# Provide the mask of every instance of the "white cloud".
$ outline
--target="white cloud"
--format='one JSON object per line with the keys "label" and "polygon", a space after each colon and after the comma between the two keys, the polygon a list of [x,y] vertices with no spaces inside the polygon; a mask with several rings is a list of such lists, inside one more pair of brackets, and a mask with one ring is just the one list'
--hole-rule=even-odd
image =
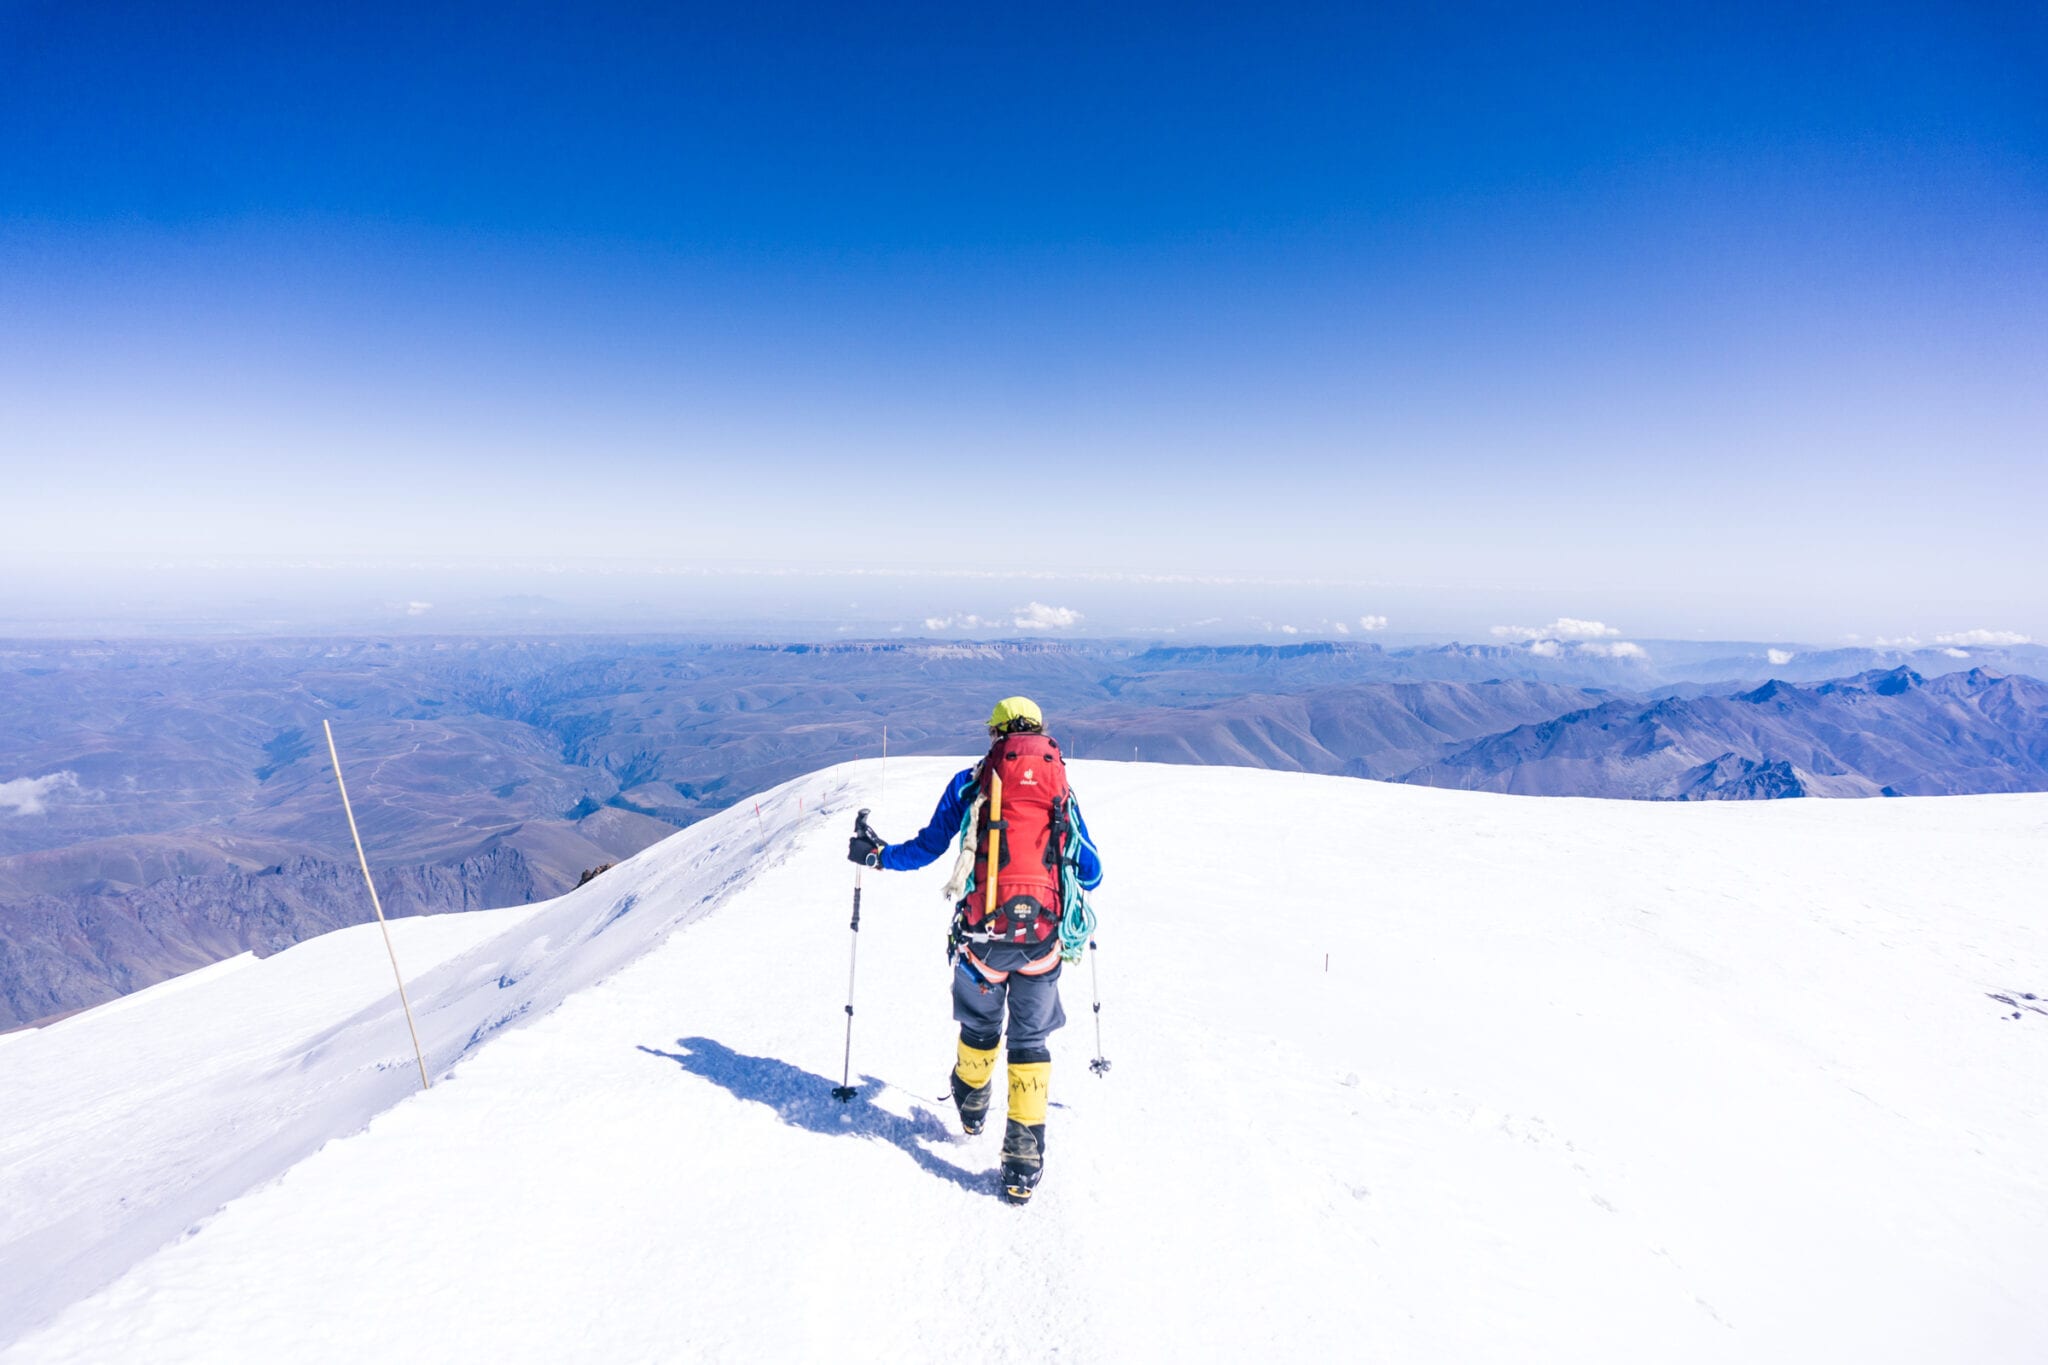
{"label": "white cloud", "polygon": [[1876,639],[1875,644],[1881,648],[1919,648],[1921,641],[1916,637],[1911,636],[1895,637],[1887,637],[1879,635]]}
{"label": "white cloud", "polygon": [[1350,632],[1350,627],[1346,624],[1342,622],[1332,622],[1332,628],[1335,633],[1341,635],[1348,635]]}
{"label": "white cloud", "polygon": [[971,613],[944,617],[933,616],[924,618],[925,628],[930,631],[971,630],[994,626],[998,623]]}
{"label": "white cloud", "polygon": [[405,609],[407,616],[419,617],[432,609],[433,603],[415,600],[407,603]]}
{"label": "white cloud", "polygon": [[2031,643],[2030,637],[2019,632],[1998,630],[1975,629],[1964,631],[1939,634],[1935,637],[1937,643],[1955,646],[2011,646]]}
{"label": "white cloud", "polygon": [[1967,659],[1971,657],[1967,650],[1950,647],[1941,651],[1948,657],[1960,659]]}
{"label": "white cloud", "polygon": [[1491,632],[1495,637],[1520,641],[1543,640],[1582,640],[1618,636],[1622,632],[1601,622],[1565,617],[1560,617],[1551,624],[1541,627],[1511,626],[1493,626]]}
{"label": "white cloud", "polygon": [[1081,621],[1082,613],[1070,608],[1051,606],[1033,601],[1024,606],[1014,609],[1016,613],[1013,624],[1017,629],[1036,630],[1069,629]]}
{"label": "white cloud", "polygon": [[37,815],[46,812],[48,798],[63,790],[76,794],[80,789],[76,774],[69,771],[62,771],[37,778],[23,778],[0,782],[0,811],[9,811],[18,815]]}
{"label": "white cloud", "polygon": [[1648,657],[1647,653],[1640,645],[1630,642],[1619,642],[1609,643],[1588,641],[1575,646],[1577,652],[1584,655],[1610,659],[1644,659]]}
{"label": "white cloud", "polygon": [[1359,617],[1359,625],[1362,630],[1369,632],[1384,630],[1388,624],[1388,618],[1384,615],[1367,615]]}
{"label": "white cloud", "polygon": [[1563,647],[1559,642],[1552,640],[1538,640],[1530,643],[1528,647],[1530,653],[1535,656],[1546,658],[1557,658],[1562,655]]}
{"label": "white cloud", "polygon": [[1775,666],[1780,666],[1790,663],[1796,656],[1794,651],[1772,648],[1766,650],[1766,656],[1769,663]]}

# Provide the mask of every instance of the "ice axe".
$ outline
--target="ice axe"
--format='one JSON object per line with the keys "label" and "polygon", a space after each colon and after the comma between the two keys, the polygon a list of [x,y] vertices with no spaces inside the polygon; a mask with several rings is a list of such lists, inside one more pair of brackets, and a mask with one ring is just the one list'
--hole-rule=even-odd
{"label": "ice axe", "polygon": [[[835,1099],[847,1104],[857,1092],[850,1084],[850,1055],[851,1033],[854,1011],[854,992],[857,964],[857,951],[864,866],[857,866],[853,894],[851,923],[852,941],[849,965],[848,1000],[844,1008],[847,1019],[842,1084],[831,1092]],[[879,846],[882,842],[868,824],[869,808],[862,808],[856,813],[855,836],[866,838]]]}

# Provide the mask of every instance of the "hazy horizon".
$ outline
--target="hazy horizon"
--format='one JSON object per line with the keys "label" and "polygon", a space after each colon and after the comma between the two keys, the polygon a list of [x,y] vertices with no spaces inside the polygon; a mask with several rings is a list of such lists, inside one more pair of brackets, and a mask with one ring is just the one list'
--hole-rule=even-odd
{"label": "hazy horizon", "polygon": [[2025,646],[2048,635],[2014,627],[2031,618],[2025,607],[1996,612],[1924,605],[1825,619],[1805,603],[1704,604],[1668,600],[1653,588],[1574,593],[1495,584],[1477,588],[1269,578],[962,570],[940,573],[893,569],[834,570],[805,565],[520,559],[395,561],[383,564],[317,559],[180,561],[137,558],[125,565],[79,560],[47,562],[0,585],[0,638],[193,635],[646,634],[830,639],[847,637],[1173,639],[1185,642],[1332,639],[1388,644],[1578,642],[1602,649],[1624,641],[1749,642],[1819,647]]}

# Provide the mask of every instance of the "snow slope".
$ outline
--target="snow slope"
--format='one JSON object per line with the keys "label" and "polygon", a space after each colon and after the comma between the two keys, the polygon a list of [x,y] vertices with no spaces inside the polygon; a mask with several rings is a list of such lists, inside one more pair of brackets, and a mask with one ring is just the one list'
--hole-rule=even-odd
{"label": "snow slope", "polygon": [[[379,931],[373,923],[321,935],[262,962],[245,953],[37,1030],[0,1035],[0,1343],[62,1305],[101,1286],[214,1210],[418,1090],[418,1073]],[[645,952],[789,853],[803,797],[792,785],[762,798],[760,816],[702,824],[585,888],[537,906],[391,921],[392,934],[432,1073],[444,1072],[506,1026],[536,1017]]]}
{"label": "snow slope", "polygon": [[795,784],[682,833],[556,903],[397,926],[440,1083],[410,1095],[404,1024],[376,993],[381,947],[357,930],[232,964],[0,1044],[0,1339],[12,1361],[424,1358],[579,1359],[1390,1359],[1925,1360],[2036,1353],[2048,1315],[2048,1001],[2039,879],[2048,797],[1694,805],[1506,798],[1257,771],[1079,763],[1074,776],[1107,861],[1100,942],[1108,1078],[1089,1076],[1088,973],[1069,971],[1043,1191],[1021,1211],[993,1197],[998,1130],[964,1140],[941,1096],[951,1055],[938,868],[867,878],[853,1053],[862,1096],[836,1105],[846,974],[849,813],[869,803],[884,834],[907,837],[955,764],[919,758],[890,765],[848,764]]}

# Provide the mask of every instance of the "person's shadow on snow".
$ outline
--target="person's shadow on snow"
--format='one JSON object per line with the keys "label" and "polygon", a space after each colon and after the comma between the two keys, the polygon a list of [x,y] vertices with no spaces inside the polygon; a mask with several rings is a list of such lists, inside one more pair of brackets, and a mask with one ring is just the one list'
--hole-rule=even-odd
{"label": "person's shadow on snow", "polygon": [[878,1138],[898,1147],[929,1173],[974,1193],[996,1197],[994,1182],[988,1174],[971,1172],[929,1151],[924,1142],[952,1142],[952,1133],[938,1116],[919,1106],[906,1118],[873,1105],[868,1092],[884,1084],[871,1076],[863,1076],[861,1089],[846,1103],[832,1097],[833,1081],[776,1059],[741,1054],[707,1037],[678,1038],[679,1053],[638,1045],[642,1052],[674,1062],[685,1071],[715,1083],[738,1098],[768,1106],[786,1124],[819,1134]]}

